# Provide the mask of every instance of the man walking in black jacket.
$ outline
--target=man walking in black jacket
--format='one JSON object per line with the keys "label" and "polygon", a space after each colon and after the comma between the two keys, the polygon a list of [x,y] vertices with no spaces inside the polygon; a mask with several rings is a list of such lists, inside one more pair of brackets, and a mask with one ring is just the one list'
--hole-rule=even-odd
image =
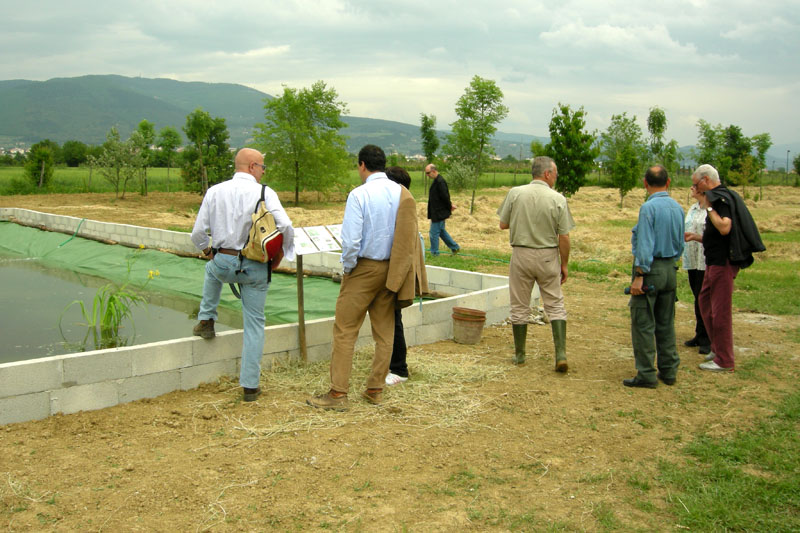
{"label": "man walking in black jacket", "polygon": [[440,237],[453,254],[457,253],[460,247],[451,237],[445,228],[445,222],[455,208],[451,203],[448,186],[445,180],[438,172],[437,167],[433,164],[428,164],[425,170],[426,175],[433,179],[429,192],[429,197],[427,211],[427,218],[431,220],[431,224],[429,233],[430,241],[430,251],[433,256],[439,256],[439,241]]}

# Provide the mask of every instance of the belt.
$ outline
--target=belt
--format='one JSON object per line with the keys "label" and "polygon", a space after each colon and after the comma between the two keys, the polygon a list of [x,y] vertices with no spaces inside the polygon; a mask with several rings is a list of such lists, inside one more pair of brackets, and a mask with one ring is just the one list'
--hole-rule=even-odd
{"label": "belt", "polygon": [[239,250],[223,248],[218,248],[217,250],[216,248],[216,253],[220,253],[228,255],[237,255],[239,254]]}

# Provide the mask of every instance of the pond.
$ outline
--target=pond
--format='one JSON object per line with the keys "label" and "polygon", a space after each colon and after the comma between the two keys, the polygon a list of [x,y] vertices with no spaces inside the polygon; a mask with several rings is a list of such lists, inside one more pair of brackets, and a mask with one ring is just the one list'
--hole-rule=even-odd
{"label": "pond", "polygon": [[[106,284],[107,280],[79,273],[46,267],[33,260],[0,255],[0,278],[2,282],[0,293],[0,321],[3,333],[3,343],[0,347],[0,363],[23,360],[104,348],[86,326],[78,305],[69,304],[80,299],[89,308],[99,286]],[[143,292],[148,304],[133,307],[133,320],[125,320],[119,333],[118,346],[124,346],[191,336],[200,301],[165,296],[150,292]],[[221,308],[216,329],[222,331],[241,328],[241,313]]]}
{"label": "pond", "polygon": [[[191,257],[181,257],[157,250],[125,248],[0,221],[0,329],[4,343],[0,347],[0,363],[102,348],[88,329],[77,304],[66,309],[74,300],[81,300],[90,308],[98,288],[110,282],[119,285],[131,281],[134,292],[145,295],[149,304],[133,308],[133,322],[126,320],[120,333],[122,346],[191,336],[202,293],[205,261]],[[294,275],[275,273],[272,279],[265,307],[267,325],[297,322],[297,283]],[[304,282],[306,320],[333,316],[339,285],[326,278],[309,277]],[[241,304],[225,286],[220,301],[218,331],[242,328]]]}

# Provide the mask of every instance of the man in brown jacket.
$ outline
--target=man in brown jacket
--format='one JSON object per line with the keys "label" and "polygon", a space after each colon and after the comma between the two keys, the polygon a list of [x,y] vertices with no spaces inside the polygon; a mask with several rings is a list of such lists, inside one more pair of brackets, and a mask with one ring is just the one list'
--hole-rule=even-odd
{"label": "man in brown jacket", "polygon": [[330,373],[332,385],[327,393],[308,398],[307,403],[313,407],[340,410],[347,407],[349,386],[355,343],[365,316],[369,313],[375,347],[371,371],[362,397],[369,403],[380,404],[391,357],[394,334],[394,310],[397,303],[408,305],[413,300],[417,276],[413,252],[417,244],[416,209],[414,199],[406,189],[389,179],[385,173],[385,153],[375,145],[365,145],[358,154],[358,170],[363,184],[350,192],[347,200],[341,233],[343,276],[335,313]]}

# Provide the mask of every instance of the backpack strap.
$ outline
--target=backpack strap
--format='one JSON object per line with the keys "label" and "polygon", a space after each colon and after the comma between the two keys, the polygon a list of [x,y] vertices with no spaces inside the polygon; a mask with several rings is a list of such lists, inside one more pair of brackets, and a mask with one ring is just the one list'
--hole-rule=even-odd
{"label": "backpack strap", "polygon": [[[262,184],[260,198],[254,206],[253,214],[258,213],[259,205],[263,202],[266,209],[265,198],[265,194],[266,184]],[[229,285],[233,294],[237,299],[241,299],[241,284],[236,284],[230,283]],[[239,263],[239,268],[234,272],[237,274],[243,272],[243,263],[244,257],[241,250],[238,255]],[[271,283],[272,262],[271,260],[267,263],[268,269],[268,283]],[[249,244],[249,231],[248,236],[243,248]],[[238,291],[236,285],[239,285]]]}

